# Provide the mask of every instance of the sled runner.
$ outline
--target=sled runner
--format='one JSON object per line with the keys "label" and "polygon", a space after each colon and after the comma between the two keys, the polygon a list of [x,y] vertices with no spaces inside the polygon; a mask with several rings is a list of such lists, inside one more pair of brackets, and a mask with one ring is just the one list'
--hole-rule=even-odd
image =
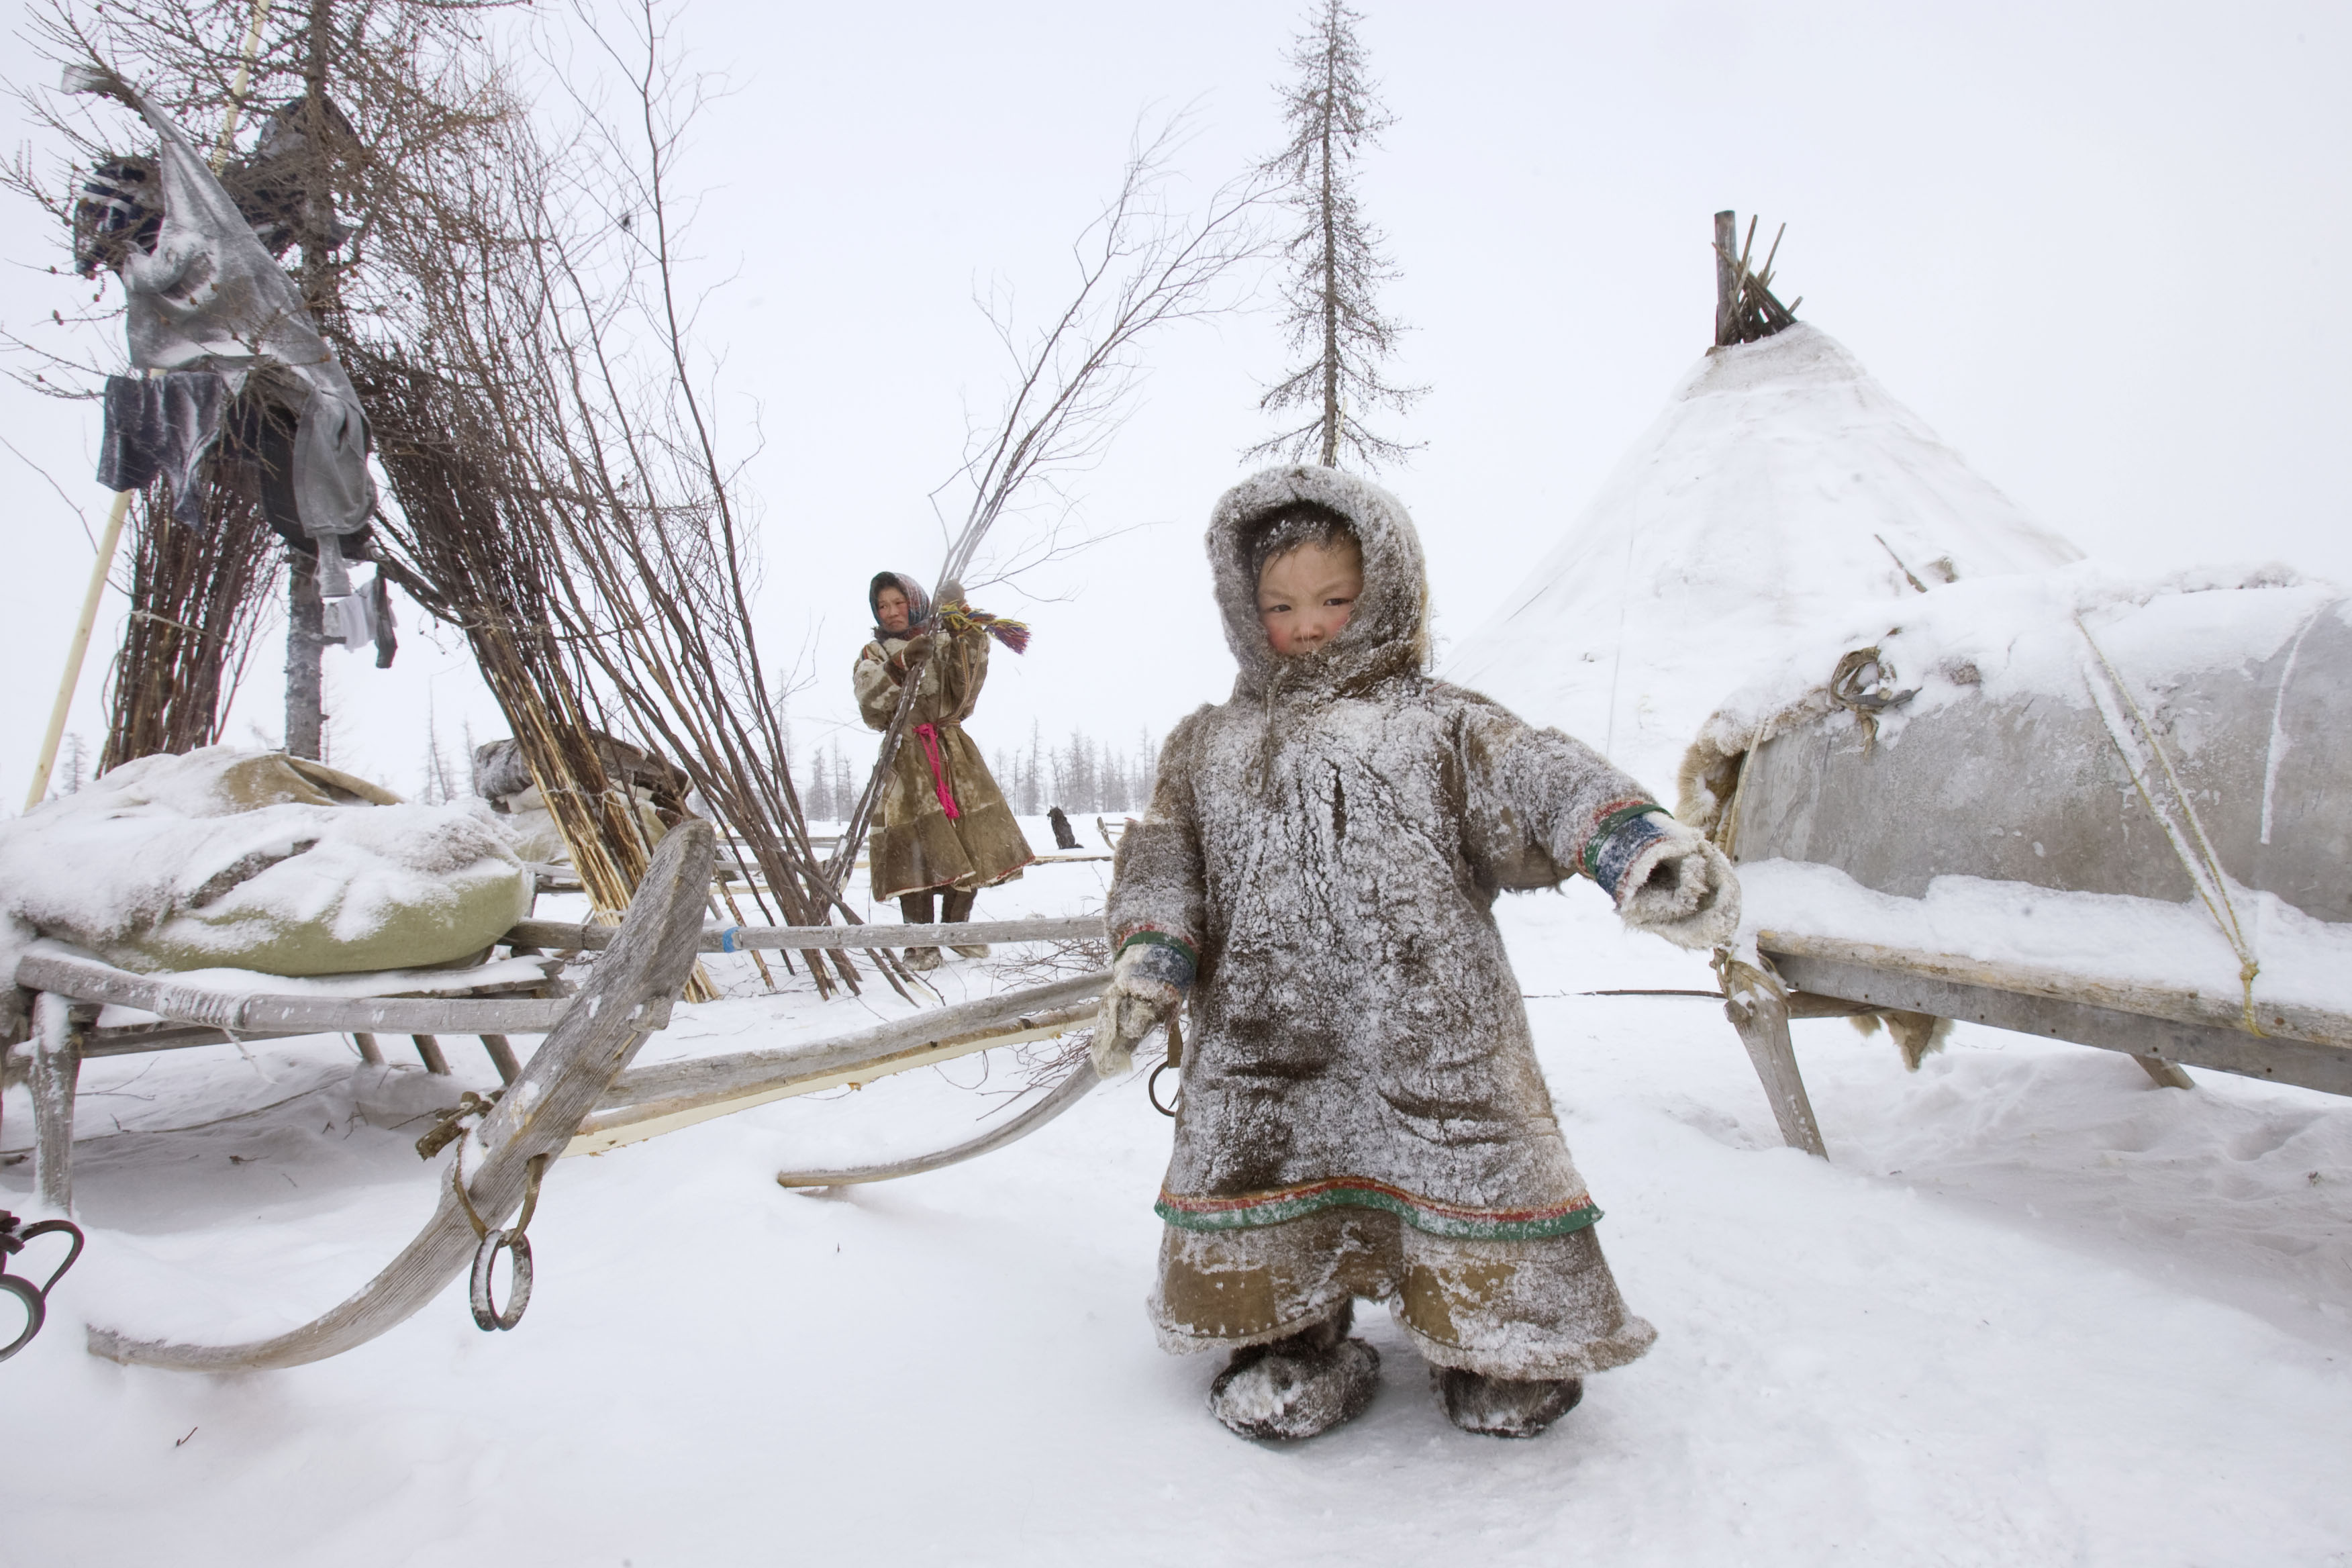
{"label": "sled runner", "polygon": [[[547,1163],[566,1146],[580,1121],[652,1033],[664,1026],[698,950],[713,846],[708,825],[688,821],[665,837],[606,953],[579,993],[541,1022],[548,1037],[478,1125],[456,1139],[457,1152],[442,1200],[417,1237],[374,1279],[330,1312],[293,1331],[246,1344],[204,1345],[151,1341],[94,1325],[88,1339],[92,1352],[126,1363],[210,1371],[293,1366],[331,1356],[370,1340],[414,1314],[472,1262],[476,1268],[478,1321],[488,1295],[487,1266],[503,1247],[516,1255],[516,1294],[527,1293],[527,1242],[497,1227],[540,1186]],[[547,1004],[452,1000],[417,1004],[341,1003],[303,1018],[311,1030],[356,1028],[370,1018],[367,1008],[440,1008],[448,1032],[484,1032],[494,1016],[502,1029],[523,1032],[514,1009]],[[192,1022],[233,1027],[238,1019],[282,1017],[275,998],[247,996],[222,1008],[218,997]],[[52,1017],[68,1006],[69,996],[46,993],[42,999]],[[74,999],[93,1000],[101,977],[91,977]],[[520,1312],[515,1301],[499,1318]]]}

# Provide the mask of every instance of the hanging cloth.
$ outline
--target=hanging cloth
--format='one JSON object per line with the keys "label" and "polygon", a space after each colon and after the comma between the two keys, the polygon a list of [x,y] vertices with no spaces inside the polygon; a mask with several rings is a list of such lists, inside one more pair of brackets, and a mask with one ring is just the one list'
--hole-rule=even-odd
{"label": "hanging cloth", "polygon": [[96,480],[113,491],[143,489],[160,476],[169,484],[173,495],[172,516],[185,527],[202,528],[208,487],[204,472],[205,462],[219,444],[228,396],[224,378],[209,371],[170,373],[160,377],[109,376],[104,392],[104,426]]}

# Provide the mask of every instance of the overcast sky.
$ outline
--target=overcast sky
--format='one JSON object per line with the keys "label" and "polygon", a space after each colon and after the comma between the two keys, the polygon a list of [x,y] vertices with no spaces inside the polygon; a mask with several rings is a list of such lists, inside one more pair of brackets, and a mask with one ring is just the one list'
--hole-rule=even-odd
{"label": "overcast sky", "polygon": [[[1466,635],[1563,531],[1709,338],[1711,213],[1725,205],[1787,226],[1780,289],[2021,506],[2097,556],[2148,567],[2262,558],[2352,581],[2352,513],[2344,477],[2352,421],[2352,324],[2324,258],[2352,254],[2352,9],[2342,5],[1554,4],[1367,5],[1361,34],[1396,122],[1362,172],[1363,198],[1402,273],[1384,299],[1412,327],[1394,373],[1432,391],[1390,434],[1423,448],[1385,479],[1416,513],[1429,550],[1441,637]],[[880,566],[932,575],[943,547],[927,497],[957,464],[966,418],[993,416],[1004,367],[971,295],[1002,282],[1033,321],[1069,291],[1068,245],[1111,189],[1137,121],[1192,105],[1182,202],[1278,147],[1280,55],[1299,17],[1268,4],[815,6],[688,0],[679,37],[738,89],[703,121],[686,176],[706,191],[693,269],[731,448],[748,455],[768,570],[761,609],[772,656],[811,675],[793,706],[803,747],[856,723],[846,671],[864,634],[863,582]],[[1209,508],[1268,426],[1255,404],[1286,356],[1265,312],[1170,331],[1134,418],[1080,491],[1092,527],[1134,531],[979,603],[1035,620],[1028,658],[1003,658],[971,730],[992,751],[1045,732],[1155,733],[1231,683],[1199,545]],[[11,662],[0,807],[22,800],[107,498],[89,480],[97,416],[1,385],[10,566],[0,584]],[[504,732],[454,636],[410,626],[394,673],[330,652],[334,758],[405,791],[419,784],[428,707],[448,740]],[[87,287],[50,273],[65,240],[40,214],[0,209],[0,320],[26,332]],[[279,734],[278,650],[257,653],[228,739]],[[96,743],[100,684],[125,606],[109,602],[72,727]]]}

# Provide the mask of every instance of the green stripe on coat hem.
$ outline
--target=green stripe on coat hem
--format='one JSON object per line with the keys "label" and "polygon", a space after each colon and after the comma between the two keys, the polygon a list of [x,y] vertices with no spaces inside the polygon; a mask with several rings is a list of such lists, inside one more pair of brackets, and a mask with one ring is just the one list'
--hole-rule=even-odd
{"label": "green stripe on coat hem", "polygon": [[1570,1234],[1595,1224],[1604,1214],[1590,1202],[1575,1209],[1528,1220],[1490,1219],[1435,1213],[1387,1192],[1348,1188],[1281,1198],[1213,1213],[1187,1212],[1162,1199],[1154,1205],[1156,1214],[1172,1227],[1201,1232],[1223,1232],[1282,1224],[1337,1206],[1362,1206],[1386,1210],[1423,1233],[1459,1239],[1495,1240],[1533,1240]]}

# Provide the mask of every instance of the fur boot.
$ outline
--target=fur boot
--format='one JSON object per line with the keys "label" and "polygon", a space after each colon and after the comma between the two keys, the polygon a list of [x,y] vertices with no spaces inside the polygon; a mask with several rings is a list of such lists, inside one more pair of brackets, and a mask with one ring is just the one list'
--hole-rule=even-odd
{"label": "fur boot", "polygon": [[1856,1015],[1851,1020],[1858,1031],[1866,1037],[1875,1033],[1883,1020],[1890,1033],[1908,1071],[1918,1071],[1926,1056],[1941,1051],[1953,1029],[1953,1020],[1915,1012],[1889,1010],[1883,1013]]}
{"label": "fur boot", "polygon": [[1238,1349],[1210,1387],[1209,1405],[1224,1426],[1247,1438],[1296,1440],[1314,1436],[1362,1413],[1376,1392],[1380,1363],[1377,1352],[1362,1339],[1347,1337],[1352,1323],[1352,1301],[1333,1315],[1299,1332],[1274,1342]]}
{"label": "fur boot", "polygon": [[1539,1435],[1581,1401],[1581,1379],[1505,1380],[1459,1369],[1432,1367],[1433,1383],[1447,1419],[1465,1431],[1511,1438],[1531,1437]]}
{"label": "fur boot", "polygon": [[[976,896],[975,891],[963,889],[949,889],[942,896],[942,921],[948,923],[961,923],[971,921]],[[987,944],[957,944],[951,950],[961,956],[974,959],[989,956],[991,950]]]}
{"label": "fur boot", "polygon": [[[934,919],[934,895],[929,890],[902,895],[898,900],[904,921],[910,924],[931,924]],[[902,961],[910,971],[925,972],[938,969],[943,961],[939,948],[928,946],[906,949],[901,955]]]}

